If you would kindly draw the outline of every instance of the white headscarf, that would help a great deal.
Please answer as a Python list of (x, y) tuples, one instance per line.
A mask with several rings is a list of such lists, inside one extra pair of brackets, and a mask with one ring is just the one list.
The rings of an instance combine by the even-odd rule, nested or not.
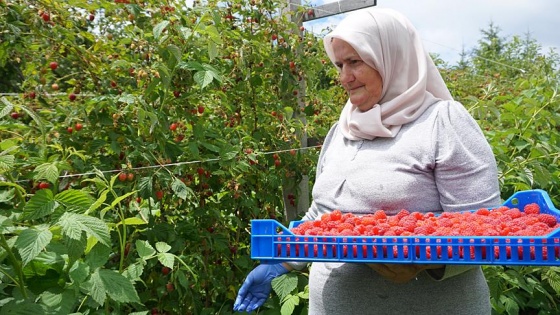
[(396, 136), (402, 125), (411, 122), (420, 116), (427, 108), (438, 100), (453, 100), (451, 95), (432, 59), (425, 50), (415, 28), (407, 18), (394, 10), (375, 7), (354, 12), (341, 21), (335, 29), (324, 38), (324, 47), (329, 58), (334, 62), (334, 55), (331, 42), (333, 38), (341, 39), (351, 45), (357, 52), (364, 62), (378, 71), (383, 81), (383, 87), (381, 99), (372, 109), (362, 113), (349, 99), (342, 111), (339, 121), (339, 125), (344, 136), (351, 140), (373, 139), (377, 137), (392, 137)]

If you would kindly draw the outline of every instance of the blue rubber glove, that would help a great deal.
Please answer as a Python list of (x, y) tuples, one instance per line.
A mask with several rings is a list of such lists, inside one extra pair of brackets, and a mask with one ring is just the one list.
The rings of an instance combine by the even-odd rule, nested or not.
[(271, 283), (273, 279), (289, 272), (280, 262), (276, 264), (261, 264), (251, 271), (240, 288), (233, 309), (235, 311), (243, 311), (250, 312), (255, 310), (264, 304), (264, 303), (268, 298), (272, 289)]

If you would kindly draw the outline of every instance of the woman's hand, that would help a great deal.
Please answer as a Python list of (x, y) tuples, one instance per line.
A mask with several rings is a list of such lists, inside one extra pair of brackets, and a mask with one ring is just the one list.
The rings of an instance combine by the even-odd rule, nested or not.
[(430, 264), (398, 264), (368, 264), (368, 266), (377, 272), (382, 276), (387, 279), (393, 282), (401, 284), (409, 281), (416, 278), (418, 273), (424, 270), (429, 269), (435, 269), (444, 268), (444, 265)]

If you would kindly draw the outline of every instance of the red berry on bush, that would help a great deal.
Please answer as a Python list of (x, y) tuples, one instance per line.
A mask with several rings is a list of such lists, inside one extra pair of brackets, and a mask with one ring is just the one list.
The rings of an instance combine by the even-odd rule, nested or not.
[(70, 93), (68, 97), (70, 101), (75, 101), (77, 97), (76, 94), (72, 93)]
[(78, 131), (82, 130), (83, 126), (81, 123), (76, 123), (75, 126), (76, 131)]
[(156, 198), (159, 200), (163, 199), (164, 195), (164, 192), (160, 190), (156, 191)]
[(119, 181), (123, 182), (127, 180), (127, 174), (124, 172), (120, 172), (118, 176)]
[(164, 266), (161, 271), (163, 275), (168, 275), (171, 271), (172, 270), (168, 267)]
[(50, 187), (50, 184), (47, 182), (41, 182), (38, 184), (38, 188), (41, 189), (46, 189)]
[(166, 290), (169, 292), (175, 291), (173, 290), (175, 289), (173, 283), (170, 283), (170, 282), (166, 284)]
[(19, 113), (15, 112), (13, 112), (9, 115), (14, 119), (18, 119), (19, 117)]
[(57, 69), (58, 67), (58, 63), (54, 61), (50, 63), (49, 66), (53, 71)]

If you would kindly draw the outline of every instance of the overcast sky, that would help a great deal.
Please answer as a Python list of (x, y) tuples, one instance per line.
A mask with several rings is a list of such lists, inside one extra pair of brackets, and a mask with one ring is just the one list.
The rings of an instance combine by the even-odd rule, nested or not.
[[(481, 29), (487, 29), (491, 22), (500, 29), (500, 36), (510, 39), (514, 34), (523, 37), (528, 34), (542, 46), (543, 53), (547, 53), (549, 49), (553, 49), (560, 54), (560, 0), (377, 0), (377, 6), (396, 9), (408, 17), (418, 30), (428, 51), (437, 54), (450, 64), (456, 63), (463, 48), (468, 51), (477, 46), (477, 42), (482, 36)], [(328, 26), (335, 26), (344, 15), (338, 15), (324, 18), (305, 23), (305, 27), (316, 33), (320, 33)], [(310, 5), (317, 6), (329, 2), (337, 2), (330, 0), (313, 0)]]

